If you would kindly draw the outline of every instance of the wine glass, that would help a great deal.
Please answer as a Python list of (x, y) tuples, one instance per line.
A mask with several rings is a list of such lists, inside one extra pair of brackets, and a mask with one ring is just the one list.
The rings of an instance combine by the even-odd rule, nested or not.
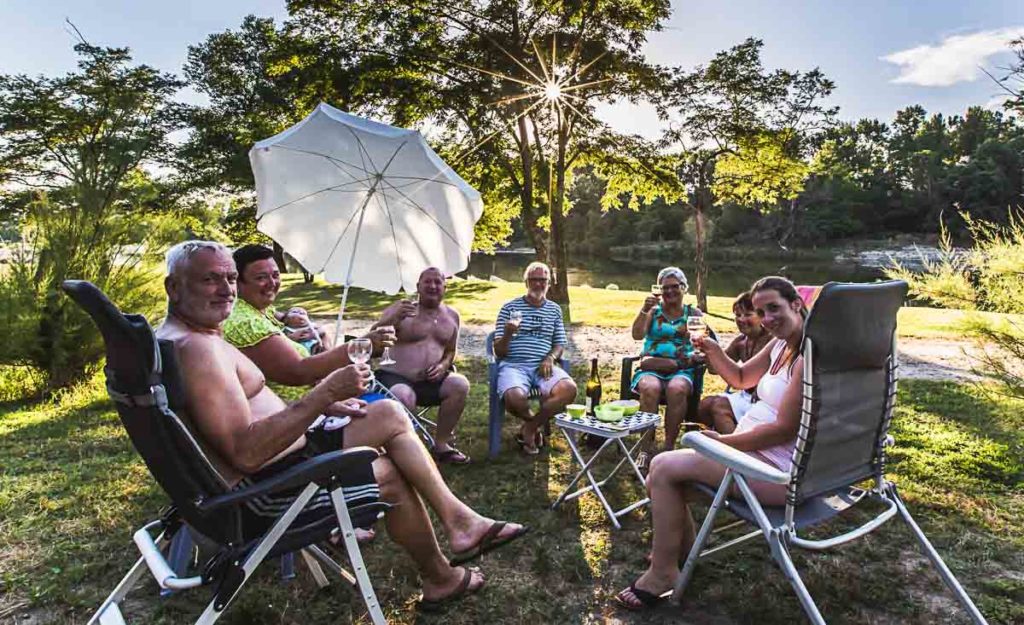
[(659, 298), (662, 296), (662, 285), (659, 283), (651, 285), (651, 293), (654, 297)]
[(410, 300), (415, 307), (415, 311), (408, 316), (412, 317), (417, 316), (419, 311), (419, 295), (418, 291), (411, 295)]
[(516, 325), (517, 331), (521, 325), (523, 317), (522, 311), (518, 310), (512, 310), (509, 315), (510, 321)]
[(686, 326), (690, 336), (691, 344), (693, 339), (702, 337), (706, 334), (707, 326), (703, 316), (697, 316), (696, 315), (687, 317)]
[[(357, 338), (349, 342), (346, 347), (351, 362), (355, 364), (365, 364), (370, 360), (372, 353), (372, 341), (368, 338)], [(371, 382), (373, 379), (373, 375), (371, 371)]]

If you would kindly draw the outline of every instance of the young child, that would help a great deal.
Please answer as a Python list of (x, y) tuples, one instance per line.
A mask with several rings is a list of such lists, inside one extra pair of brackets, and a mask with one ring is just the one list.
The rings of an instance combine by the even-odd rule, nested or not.
[[(725, 349), (725, 354), (735, 362), (744, 362), (750, 359), (772, 340), (772, 336), (761, 326), (761, 319), (756, 312), (749, 292), (745, 292), (736, 297), (732, 307), (739, 335), (734, 338)], [(698, 410), (698, 420), (721, 433), (731, 433), (735, 427), (736, 423), (750, 408), (754, 401), (756, 387), (750, 389), (732, 390), (716, 395), (706, 397), (700, 402)]]
[(288, 338), (305, 346), (311, 354), (317, 354), (324, 350), (323, 342), (315, 327), (311, 322), (305, 309), (296, 307), (289, 310), (280, 319), (285, 326), (284, 331)]

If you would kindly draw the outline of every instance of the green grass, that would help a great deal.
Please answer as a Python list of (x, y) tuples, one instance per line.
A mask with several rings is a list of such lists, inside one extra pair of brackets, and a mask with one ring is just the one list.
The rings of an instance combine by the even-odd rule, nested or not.
[[(773, 566), (762, 544), (752, 543), (699, 567), (682, 611), (665, 608), (651, 615), (618, 614), (610, 606), (610, 598), (641, 571), (650, 536), (645, 511), (628, 516), (622, 531), (612, 530), (595, 498), (589, 495), (554, 512), (547, 509), (573, 473), (564, 441), (532, 461), (509, 449), (514, 424), (506, 424), (505, 451), (494, 462), (486, 462), (486, 388), (483, 363), (474, 359), (459, 365), (476, 382), (459, 433), (461, 446), (479, 461), (468, 467), (446, 467), (443, 471), (455, 492), (484, 513), (529, 523), (535, 529), (528, 537), (488, 555), (481, 564), (488, 577), (488, 588), (440, 616), (416, 614), (417, 582), (413, 566), (383, 535), (363, 553), (390, 622), (454, 624), (497, 623), (779, 623), (804, 622), (797, 600)], [(0, 612), (23, 603), (42, 623), (83, 623), (137, 556), (129, 535), (167, 503), (134, 452), (97, 378), (51, 402), (19, 401), (6, 389), (0, 407)], [(921, 525), (992, 623), (1024, 623), (1024, 404), (988, 395), (981, 388), (910, 380), (901, 384), (891, 474)], [(866, 539), (827, 554), (796, 553), (797, 565), (829, 623), (931, 623), (964, 622), (950, 607), (952, 599), (897, 520)], [(291, 584), (281, 584), (272, 565), (263, 567), (220, 622), (225, 624), (367, 622), (358, 596), (337, 584), (320, 591), (303, 570)], [(196, 618), (210, 595), (202, 589), (160, 601), (155, 584), (148, 580), (129, 595), (128, 612), (138, 623), (177, 623)], [(638, 493), (624, 483), (609, 488), (614, 504)], [(602, 373), (609, 392), (618, 373), (607, 367)], [(15, 383), (22, 378), (0, 376), (0, 382)]]
[[(638, 291), (597, 289), (585, 287), (570, 287), (571, 319), (573, 324), (619, 328), (628, 328), (647, 293)], [(492, 324), (502, 304), (523, 293), (524, 287), (519, 283), (473, 280), (450, 280), (445, 301), (459, 311), (465, 323)], [(898, 320), (899, 334), (904, 337), (960, 339), (964, 322), (974, 314), (990, 320), (1012, 318), (1024, 324), (1024, 316), (993, 313), (972, 313), (967, 311), (918, 307), (906, 307), (900, 310)], [(299, 274), (284, 275), (282, 289), (278, 299), (278, 307), (303, 306), (315, 315), (337, 315), (342, 288), (318, 280), (311, 284), (304, 284)], [(346, 317), (370, 319), (397, 298), (359, 289), (350, 289)], [(731, 319), (732, 297), (709, 297), (709, 312)], [(733, 330), (729, 321), (719, 320), (711, 324)], [(686, 301), (696, 301), (690, 294)]]

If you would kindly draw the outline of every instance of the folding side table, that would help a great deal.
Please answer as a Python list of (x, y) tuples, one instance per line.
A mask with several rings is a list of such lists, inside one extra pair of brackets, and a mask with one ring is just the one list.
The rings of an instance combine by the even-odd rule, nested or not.
[[(617, 422), (603, 422), (589, 416), (574, 420), (563, 413), (555, 416), (555, 423), (566, 438), (572, 454), (582, 468), (571, 481), (552, 506), (552, 511), (565, 501), (574, 499), (587, 492), (593, 491), (599, 499), (616, 529), (622, 529), (618, 518), (649, 503), (650, 499), (646, 497), (618, 511), (613, 510), (600, 488), (613, 478), (623, 466), (628, 463), (636, 480), (645, 487), (645, 479), (635, 461), (634, 454), (648, 433), (659, 425), (661, 420), (660, 414), (654, 413), (638, 412)], [(623, 457), (611, 472), (601, 481), (596, 481), (591, 469), (596, 459), (606, 450), (617, 446), (621, 451)], [(574, 437), (575, 433), (585, 433), (605, 438), (602, 444), (588, 460), (584, 459)], [(590, 485), (570, 493), (571, 490), (585, 474)], [(642, 434), (631, 447), (626, 447), (625, 438), (637, 433)]]

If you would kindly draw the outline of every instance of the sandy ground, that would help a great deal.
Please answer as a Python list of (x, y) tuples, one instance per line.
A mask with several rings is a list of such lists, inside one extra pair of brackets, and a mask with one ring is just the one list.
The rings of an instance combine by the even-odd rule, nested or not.
[[(901, 378), (961, 381), (977, 381), (980, 377), (971, 372), (971, 354), (975, 348), (953, 341), (938, 339), (916, 339), (910, 338), (899, 341), (900, 361), (900, 374)], [(568, 357), (574, 361), (583, 361), (595, 356), (599, 357), (604, 364), (609, 361), (618, 362), (622, 357), (638, 354), (639, 342), (633, 340), (625, 329), (590, 326), (581, 326), (572, 329)], [(465, 325), (460, 335), (459, 354), (467, 356), (484, 357), (486, 335), (494, 328), (489, 325)], [(347, 333), (359, 333), (369, 326), (369, 321), (353, 320), (353, 325), (346, 328)], [(723, 344), (728, 342), (733, 335), (721, 333)]]

